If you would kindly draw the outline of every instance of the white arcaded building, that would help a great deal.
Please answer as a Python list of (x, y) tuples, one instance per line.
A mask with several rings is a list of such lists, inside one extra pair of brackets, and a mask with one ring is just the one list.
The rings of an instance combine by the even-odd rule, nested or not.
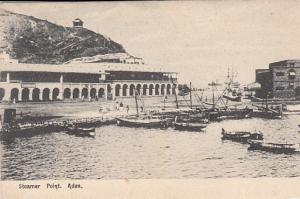
[(141, 58), (137, 58), (125, 53), (121, 53), (106, 55), (100, 55), (93, 57), (89, 57), (76, 59), (64, 64), (59, 65), (39, 64), (29, 64), (19, 63), (15, 60), (10, 59), (6, 53), (0, 54), (0, 101), (20, 102), (35, 101), (73, 100), (101, 100), (109, 100), (121, 97), (130, 97), (134, 95), (134, 89), (143, 96), (158, 96), (171, 95), (175, 94), (177, 81), (177, 73), (165, 71), (151, 67), (145, 64)]

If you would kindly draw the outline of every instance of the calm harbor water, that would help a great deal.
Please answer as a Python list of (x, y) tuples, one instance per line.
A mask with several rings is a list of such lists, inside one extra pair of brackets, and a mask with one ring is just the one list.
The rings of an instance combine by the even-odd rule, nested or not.
[(255, 118), (240, 120), (234, 120), (211, 123), (204, 132), (198, 132), (176, 131), (170, 128), (166, 130), (154, 129), (138, 129), (114, 126), (106, 126), (95, 129), (97, 134), (95, 138), (81, 137), (72, 136), (62, 132), (35, 135), (30, 137), (19, 137), (9, 140), (1, 140), (1, 180), (54, 179), (113, 179), (130, 178), (134, 179), (143, 178), (214, 178), (237, 177), (300, 177), (300, 154), (289, 155), (247, 150), (248, 145), (221, 140), (221, 128), (232, 130), (252, 130), (257, 129), (263, 132), (266, 141), (300, 143), (300, 128), (296, 125), (300, 124), (300, 115), (287, 115), (281, 120), (268, 120)]

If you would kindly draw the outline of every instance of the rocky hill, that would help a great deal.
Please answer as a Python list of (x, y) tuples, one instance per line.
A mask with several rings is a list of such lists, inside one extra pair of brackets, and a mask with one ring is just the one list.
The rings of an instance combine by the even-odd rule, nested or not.
[(84, 28), (65, 27), (57, 25), (46, 20), (43, 20), (30, 16), (23, 15), (0, 9), (0, 51), (5, 51), (10, 54), (11, 57), (18, 60), (23, 63), (36, 63), (59, 64), (75, 58), (93, 56), (101, 54), (114, 53), (124, 53), (126, 52), (122, 45), (117, 43), (102, 35)]

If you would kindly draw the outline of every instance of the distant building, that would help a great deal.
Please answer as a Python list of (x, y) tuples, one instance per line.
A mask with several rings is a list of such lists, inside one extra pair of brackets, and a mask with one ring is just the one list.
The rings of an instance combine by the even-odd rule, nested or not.
[(259, 97), (266, 98), (267, 93), (270, 93), (272, 86), (271, 78), (270, 74), (269, 69), (257, 69), (256, 72), (256, 82), (260, 84), (261, 86), (262, 87), (255, 92), (256, 96)]
[(254, 96), (258, 93), (257, 92), (261, 90), (261, 84), (256, 81), (256, 82), (251, 83), (246, 85), (243, 85), (243, 91), (245, 96), (248, 97)]
[(144, 62), (142, 58), (135, 57), (127, 53), (114, 53), (112, 54), (97, 55), (90, 57), (83, 57), (77, 58), (70, 60), (67, 62), (65, 63), (102, 63), (107, 62), (114, 63), (133, 64), (144, 64)]
[(73, 27), (76, 28), (82, 28), (83, 26), (83, 21), (81, 19), (77, 18), (73, 21)]
[(256, 93), (257, 97), (263, 97), (265, 98), (268, 94), (268, 97), (279, 98), (293, 98), (300, 97), (300, 60), (285, 60), (268, 64), (270, 69), (256, 69), (256, 82), (261, 83), (261, 89)]
[[(101, 55), (101, 62), (95, 62), (95, 57), (90, 63), (77, 61), (59, 65), (39, 64), (30, 64), (7, 62), (0, 62), (0, 101), (22, 102), (33, 101), (78, 100), (110, 100), (122, 97), (134, 97), (135, 91), (144, 97), (161, 96), (174, 95), (177, 82), (177, 73), (156, 69), (145, 64), (138, 58), (132, 57), (128, 55), (120, 56), (118, 61), (112, 62), (111, 58), (117, 59), (118, 55)], [(121, 59), (126, 61), (121, 63)], [(128, 60), (125, 56), (129, 56)]]

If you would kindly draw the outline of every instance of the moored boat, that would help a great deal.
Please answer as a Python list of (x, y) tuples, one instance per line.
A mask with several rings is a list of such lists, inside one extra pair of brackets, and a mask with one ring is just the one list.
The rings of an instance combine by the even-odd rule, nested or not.
[(165, 120), (158, 118), (148, 118), (136, 117), (134, 118), (117, 118), (117, 124), (118, 126), (135, 127), (153, 128), (165, 128), (169, 125), (168, 124), (167, 120)]
[(65, 124), (62, 122), (50, 122), (45, 121), (47, 122), (38, 122), (32, 123), (28, 122), (24, 123), (10, 123), (3, 125), (3, 126), (0, 131), (2, 136), (26, 136), (38, 134), (65, 130)]
[(260, 141), (254, 140), (250, 140), (252, 141), (249, 141), (250, 146), (249, 146), (248, 150), (258, 150), (271, 152), (276, 153), (296, 153), (300, 152), (300, 144), (296, 144), (280, 143), (275, 143)]
[(254, 117), (258, 117), (272, 119), (280, 119), (282, 118), (283, 110), (285, 106), (286, 105), (280, 104), (275, 106), (271, 105), (268, 104), (268, 98), (266, 98), (265, 103), (264, 101), (262, 105), (251, 104), (259, 109), (253, 111), (252, 116)]
[(254, 110), (252, 114), (250, 115), (253, 117), (263, 118), (272, 119), (281, 119), (282, 117), (282, 112), (277, 112), (279, 111), (268, 109), (270, 110), (265, 110), (257, 109), (259, 110)]
[(70, 134), (78, 136), (82, 136), (82, 137), (86, 136), (91, 137), (95, 137), (96, 133), (95, 135), (95, 128), (91, 127), (93, 128), (87, 128), (79, 127), (75, 125), (74, 125), (67, 127), (67, 133)]
[(204, 120), (202, 119), (197, 121), (197, 119), (195, 122), (195, 118), (189, 120), (187, 119), (178, 119), (178, 117), (176, 117), (174, 123), (174, 127), (176, 130), (193, 131), (200, 131), (205, 128), (207, 127), (208, 121), (209, 120)]
[(174, 124), (174, 128), (177, 130), (192, 131), (200, 131), (204, 129), (205, 127), (206, 129), (207, 124), (199, 123), (195, 123), (181, 122), (177, 122), (175, 123)]
[(160, 116), (155, 116), (151, 114), (145, 114), (145, 110), (143, 109), (140, 111), (143, 113), (139, 114), (138, 97), (142, 102), (142, 106), (140, 107), (144, 107), (144, 104), (141, 98), (140, 93), (135, 90), (134, 91), (136, 92), (134, 92), (136, 108), (136, 115), (129, 116), (125, 117), (116, 118), (118, 127), (119, 126), (134, 127), (153, 128), (167, 128), (171, 120), (168, 118)]
[(207, 114), (210, 121), (218, 121), (230, 119), (240, 119), (249, 118), (252, 116), (253, 110), (253, 109), (246, 108), (240, 109), (232, 109), (226, 108), (228, 109), (222, 109), (208, 110), (207, 113), (209, 114)]
[(261, 132), (257, 132), (239, 131), (225, 131), (222, 127), (222, 133), (221, 131), (222, 137), (222, 139), (226, 140), (230, 140), (243, 143), (247, 143), (252, 140), (263, 140), (263, 134)]

